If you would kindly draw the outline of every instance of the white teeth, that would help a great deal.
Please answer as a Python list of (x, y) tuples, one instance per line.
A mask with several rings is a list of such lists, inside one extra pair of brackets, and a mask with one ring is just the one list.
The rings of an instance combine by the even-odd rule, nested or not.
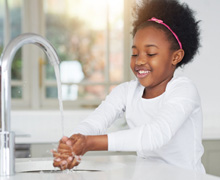
[(145, 74), (149, 72), (150, 71), (139, 70), (138, 73), (141, 74)]

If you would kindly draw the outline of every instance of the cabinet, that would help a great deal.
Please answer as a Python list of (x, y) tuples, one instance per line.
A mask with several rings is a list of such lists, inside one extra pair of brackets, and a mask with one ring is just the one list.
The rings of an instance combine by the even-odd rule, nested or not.
[(219, 176), (220, 176), (220, 140), (203, 140), (204, 150), (204, 154), (202, 158), (202, 161), (207, 173), (212, 175)]

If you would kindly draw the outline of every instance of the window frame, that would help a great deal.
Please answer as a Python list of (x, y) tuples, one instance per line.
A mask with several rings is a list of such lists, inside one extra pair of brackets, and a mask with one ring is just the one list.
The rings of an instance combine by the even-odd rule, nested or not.
[[(35, 45), (30, 45), (22, 48), (22, 81), (12, 81), (11, 84), (14, 85), (21, 85), (23, 88), (23, 94), (22, 99), (12, 99), (12, 105), (13, 109), (56, 109), (59, 107), (57, 99), (47, 99), (45, 94), (45, 90), (46, 85), (58, 86), (55, 81), (47, 81), (42, 77), (45, 77), (45, 66), (40, 64), (45, 55), (41, 49)], [(43, 0), (23, 0), (23, 11), (22, 18), (23, 22), (22, 27), (23, 27), (22, 32), (31, 32), (45, 36), (45, 20), (43, 8)], [(131, 7), (133, 0), (124, 0), (124, 24), (123, 59), (123, 65), (124, 63), (123, 72), (123, 82), (128, 81), (133, 77), (129, 65), (130, 67), (131, 42), (132, 40), (130, 32), (131, 32)], [(69, 109), (94, 108), (99, 104), (100, 104), (101, 100), (91, 100), (91, 101), (80, 99), (81, 100), (69, 101), (63, 101), (64, 107), (65, 109)], [(105, 87), (106, 94), (110, 93), (109, 92), (109, 87), (113, 85), (117, 85), (119, 83), (111, 83), (109, 80), (109, 62), (108, 56), (109, 48), (107, 45), (107, 53), (106, 55), (107, 59), (105, 75), (106, 81), (102, 83), (93, 83), (89, 82), (85, 83), (73, 83), (79, 85), (104, 85)], [(109, 44), (109, 37), (107, 37), (107, 44)]]

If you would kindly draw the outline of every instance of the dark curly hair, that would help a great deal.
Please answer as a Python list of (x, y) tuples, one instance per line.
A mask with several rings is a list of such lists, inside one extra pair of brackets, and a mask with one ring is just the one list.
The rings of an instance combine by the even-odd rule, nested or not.
[(149, 26), (154, 26), (155, 28), (162, 29), (166, 34), (168, 39), (171, 43), (171, 50), (177, 50), (180, 48), (178, 42), (170, 31), (164, 26), (155, 22), (147, 21), (153, 17), (160, 19), (165, 23), (175, 32), (182, 44), (185, 53), (184, 57), (181, 62), (178, 63), (177, 67), (182, 66), (190, 62), (193, 58), (197, 51), (200, 46), (200, 33), (198, 23), (200, 22), (195, 20), (194, 13), (185, 3), (181, 4), (176, 0), (144, 0), (140, 6), (135, 5), (133, 13), (134, 18), (132, 35), (134, 37), (137, 31), (142, 28)]

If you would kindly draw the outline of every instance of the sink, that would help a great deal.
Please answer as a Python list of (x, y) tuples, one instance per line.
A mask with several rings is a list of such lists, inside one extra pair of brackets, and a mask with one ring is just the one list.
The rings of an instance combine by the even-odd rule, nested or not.
[[(53, 159), (51, 158), (18, 158), (20, 159), (16, 159), (15, 168), (16, 172), (19, 173), (35, 172), (52, 173), (60, 173), (64, 171), (60, 171), (59, 168), (54, 168), (53, 165)], [(86, 157), (87, 158), (82, 158), (82, 160), (80, 164), (72, 170), (77, 171), (87, 171), (91, 172), (104, 171), (108, 171), (110, 170), (123, 168), (125, 166), (123, 163), (117, 162), (111, 162), (109, 163), (104, 160), (100, 159), (100, 157), (95, 160), (94, 162), (94, 158)]]
[(58, 168), (54, 168), (53, 165), (53, 159), (51, 158), (18, 158), (20, 159), (16, 159), (15, 165), (15, 169), (17, 173), (26, 172), (31, 172), (44, 171), (42, 170), (49, 171), (54, 171), (59, 170)]

